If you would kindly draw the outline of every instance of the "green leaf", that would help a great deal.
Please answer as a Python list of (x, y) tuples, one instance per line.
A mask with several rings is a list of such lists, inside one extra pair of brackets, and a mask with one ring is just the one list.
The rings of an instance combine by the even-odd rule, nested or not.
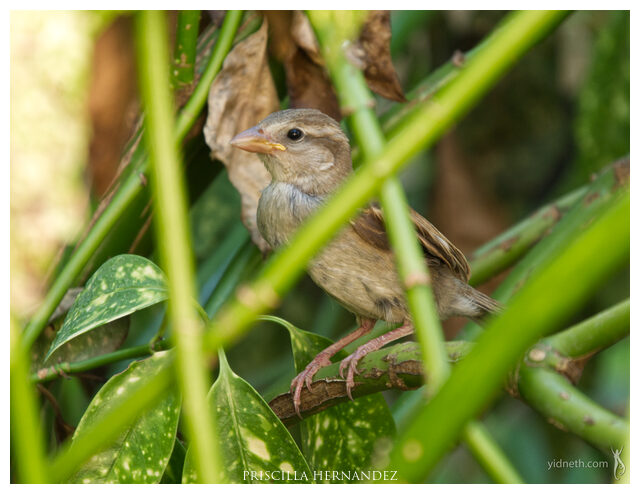
[(129, 317), (123, 317), (102, 326), (99, 331), (93, 331), (82, 334), (58, 348), (49, 359), (46, 353), (55, 337), (56, 333), (49, 335), (47, 330), (43, 333), (33, 346), (32, 357), (32, 372), (37, 373), (40, 369), (64, 362), (77, 362), (93, 358), (116, 350), (122, 346), (129, 333)]
[[(222, 462), (224, 466), (224, 481), (232, 483), (308, 483), (313, 480), (313, 476), (305, 460), (289, 432), (264, 400), (248, 383), (233, 372), (227, 362), (224, 353), (220, 351), (220, 374), (209, 392), (209, 406), (216, 411), (214, 415), (221, 444)], [(192, 483), (197, 481), (190, 450), (188, 450), (183, 473), (183, 483)]]
[(182, 475), (186, 454), (186, 449), (182, 442), (176, 437), (172, 453), (163, 475), (160, 483), (165, 484), (180, 484), (182, 481)]
[[(395, 433), (395, 425), (389, 409), (382, 395), (380, 393), (361, 397), (352, 402), (346, 402), (304, 419), (300, 424), (302, 447), (305, 456), (316, 471), (354, 472), (367, 471), (375, 461), (374, 456), (384, 454), (386, 449), (390, 447), (391, 440)], [(300, 373), (316, 355), (332, 343), (329, 339), (297, 328), (286, 321), (272, 316), (263, 316), (263, 319), (274, 321), (286, 327), (290, 334), (296, 371)], [(336, 356), (340, 359), (348, 356), (344, 350)], [(324, 482), (333, 482), (330, 478), (323, 477)]]
[(93, 275), (70, 309), (62, 327), (55, 337), (47, 355), (46, 360), (62, 345), (82, 334), (146, 307), (160, 302), (166, 299), (168, 295), (165, 277), (161, 270), (153, 263), (147, 259), (139, 256), (126, 254), (114, 257), (102, 265)]
[[(158, 483), (162, 477), (173, 450), (181, 407), (181, 399), (178, 391), (174, 388), (159, 402), (153, 408), (146, 411), (122, 433), (112, 445), (94, 456), (70, 479), (70, 483)], [(127, 394), (130, 384), (155, 374), (167, 361), (169, 352), (158, 352), (149, 358), (132, 363), (127, 370), (112, 377), (95, 396), (81, 420), (73, 436), (74, 440), (82, 435), (86, 429), (97, 422)]]

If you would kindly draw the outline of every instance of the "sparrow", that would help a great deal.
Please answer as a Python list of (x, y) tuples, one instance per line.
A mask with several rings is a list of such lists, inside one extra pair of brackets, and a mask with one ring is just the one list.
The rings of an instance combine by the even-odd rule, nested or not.
[[(340, 375), (346, 379), (347, 392), (350, 398), (358, 363), (365, 355), (414, 332), (403, 286), (398, 276), (393, 252), (388, 240), (381, 208), (377, 203), (371, 203), (310, 261), (306, 270), (314, 282), (356, 316), (358, 328), (320, 352), (291, 383), (295, 411), (299, 415), (300, 396), (304, 385), (311, 391), (311, 383), (318, 370), (331, 364), (331, 358), (347, 345), (370, 332), (378, 319), (400, 326), (362, 345), (340, 363)], [(336, 190), (353, 172), (349, 140), (336, 120), (315, 109), (290, 109), (273, 113), (256, 125), (235, 136), (230, 145), (258, 155), (273, 179), (262, 192), (257, 209), (257, 224), (260, 232), (273, 249), (287, 245), (298, 227), (321, 207)], [(427, 220), (414, 210), (409, 210), (429, 269), (435, 301), (440, 319), (459, 315), (477, 321), (500, 309), (499, 303), (468, 285), (470, 268), (462, 252), (457, 248)]]

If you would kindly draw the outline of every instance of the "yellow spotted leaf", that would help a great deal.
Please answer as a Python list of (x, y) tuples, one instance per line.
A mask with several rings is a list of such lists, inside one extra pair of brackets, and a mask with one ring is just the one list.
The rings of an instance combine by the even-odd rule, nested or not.
[[(312, 483), (313, 477), (308, 465), (290, 434), (265, 401), (251, 385), (232, 371), (222, 351), (220, 351), (220, 370), (218, 378), (210, 390), (208, 398), (217, 426), (217, 431), (221, 446), (220, 450), (223, 467), (223, 481), (231, 483)], [(196, 473), (188, 450), (183, 472), (183, 483), (197, 482)]]
[(134, 255), (125, 254), (114, 257), (102, 265), (88, 281), (85, 288), (78, 296), (70, 309), (62, 326), (52, 343), (46, 358), (47, 359), (61, 346), (80, 335), (137, 311), (165, 300), (168, 295), (165, 276), (157, 266), (146, 258)]
[[(316, 472), (330, 472), (329, 476), (324, 474), (320, 478), (323, 482), (342, 483), (366, 481), (377, 458), (385, 454), (395, 433), (395, 424), (390, 411), (381, 393), (361, 397), (354, 401), (346, 402), (304, 419), (300, 425), (302, 449), (305, 457)], [(266, 315), (265, 319), (280, 323), (288, 329), (290, 334), (296, 372), (301, 372), (318, 353), (330, 345), (332, 341), (322, 336), (302, 330), (281, 319)], [(346, 357), (347, 353), (343, 351), (336, 355), (338, 359)]]
[[(68, 482), (72, 483), (158, 483), (162, 478), (172, 453), (174, 446), (181, 406), (181, 400), (178, 390), (173, 386), (158, 403), (140, 415), (133, 423), (129, 425), (111, 445), (92, 457)], [(97, 422), (131, 392), (135, 392), (146, 378), (155, 374), (170, 361), (169, 351), (156, 353), (152, 357), (134, 362), (123, 372), (115, 375), (103, 386), (90, 403), (73, 436), (74, 440), (79, 437), (92, 425)]]

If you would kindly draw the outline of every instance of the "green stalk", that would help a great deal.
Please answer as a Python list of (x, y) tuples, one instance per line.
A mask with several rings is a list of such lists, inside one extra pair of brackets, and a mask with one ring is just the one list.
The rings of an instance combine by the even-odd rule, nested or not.
[(193, 262), (186, 203), (186, 196), (173, 124), (173, 102), (169, 83), (170, 77), (167, 62), (169, 58), (165, 14), (158, 11), (143, 11), (136, 16), (136, 40), (138, 59), (140, 91), (145, 112), (145, 138), (152, 171), (152, 184), (155, 200), (157, 245), (168, 282), (168, 316), (173, 328), (173, 336), (175, 345), (177, 378), (183, 397), (184, 422), (199, 479), (206, 483), (218, 483), (221, 470), (216, 432), (210, 416), (206, 397), (210, 386), (207, 365), (201, 343), (203, 333), (201, 323), (192, 303), (195, 299)]
[(612, 166), (605, 169), (588, 188), (583, 197), (564, 217), (554, 230), (554, 234), (547, 237), (530, 251), (526, 258), (520, 263), (516, 267), (495, 293), (494, 297), (503, 302), (509, 300), (535, 271), (536, 266), (541, 266), (545, 260), (556, 255), (564, 249), (577, 230), (589, 224), (619, 196), (627, 193), (627, 186), (629, 178), (628, 171), (629, 164), (628, 160), (622, 160)]
[[(424, 256), (417, 240), (415, 228), (409, 216), (409, 208), (402, 186), (397, 178), (392, 176), (384, 182), (381, 192), (381, 200), (385, 217), (385, 223), (394, 252), (400, 277), (405, 287), (408, 305), (412, 316), (412, 321), (422, 349), (425, 373), (430, 376), (431, 389), (436, 390), (449, 373), (443, 335), (431, 287)], [(308, 15), (318, 37), (331, 76), (335, 84), (342, 107), (352, 110), (349, 118), (352, 130), (366, 160), (374, 160), (382, 154), (386, 143), (381, 127), (371, 106), (372, 97), (362, 73), (348, 62), (344, 53), (340, 48), (347, 40), (340, 38), (339, 33), (347, 30), (343, 24), (352, 20), (338, 11), (333, 13), (310, 11)]]
[(470, 285), (478, 285), (483, 283), (499, 273), (510, 267), (523, 257), (532, 246), (537, 242), (586, 194), (587, 186), (580, 188), (541, 208), (523, 220), (474, 251), (469, 260), (471, 267)]
[(421, 150), (435, 141), (441, 134), (479, 99), (512, 64), (547, 33), (565, 14), (561, 12), (536, 11), (511, 14), (501, 28), (496, 30), (461, 73), (437, 95), (418, 106), (420, 110), (411, 113), (377, 159), (368, 160), (334, 196), (322, 210), (301, 227), (288, 247), (275, 254), (252, 285), (246, 289), (241, 301), (237, 297), (225, 306), (211, 325), (207, 340), (207, 348), (212, 349), (235, 340), (244, 332), (260, 313), (274, 308), (279, 303), (279, 297), (291, 288), (311, 258), (356, 212), (390, 176), (399, 171), (405, 163)]
[(577, 358), (594, 353), (615, 343), (629, 334), (630, 320), (630, 299), (626, 300), (592, 317), (563, 331), (546, 338), (542, 341), (561, 354), (568, 357)]
[(20, 483), (48, 483), (44, 436), (39, 415), (38, 404), (33, 387), (28, 378), (29, 360), (29, 355), (25, 347), (20, 344), (20, 329), (12, 316), (10, 322), (10, 422), (12, 458), (15, 463), (17, 479)]
[(176, 129), (175, 134), (178, 142), (182, 141), (199, 116), (207, 101), (210, 87), (215, 77), (220, 70), (226, 56), (230, 50), (242, 19), (243, 11), (229, 10), (226, 15), (209, 62), (189, 100), (181, 110), (176, 120)]
[[(426, 389), (432, 385), (429, 376), (424, 374), (418, 343), (413, 342), (404, 342), (372, 352), (363, 357), (358, 366), (360, 373), (355, 378), (356, 385), (352, 391), (354, 398), (393, 389), (405, 390), (418, 388), (425, 385)], [(339, 373), (339, 362), (319, 370), (317, 379), (313, 381), (310, 392), (305, 387), (302, 391), (301, 413), (305, 418), (328, 408), (350, 400), (344, 386), (344, 382)], [(300, 420), (294, 409), (290, 391), (274, 397), (269, 404), (286, 426), (298, 424)], [(453, 341), (444, 343), (449, 362), (458, 362), (469, 354), (474, 344), (468, 342)], [(263, 316), (262, 320), (269, 320), (270, 316)]]
[[(531, 349), (536, 351), (536, 365), (559, 373), (578, 376), (571, 371), (578, 370), (573, 359), (592, 354), (614, 344), (620, 339), (628, 334), (629, 326), (629, 301), (625, 301), (602, 312), (597, 315), (574, 326), (540, 341)], [(581, 406), (590, 405), (582, 409), (582, 416), (592, 416), (600, 414), (600, 407), (586, 398), (579, 398)], [(410, 399), (404, 407), (402, 416), (411, 416), (422, 405), (421, 401)], [(392, 354), (394, 361), (404, 362), (408, 359), (394, 349)], [(470, 350), (461, 353), (460, 357), (464, 357), (470, 352), (471, 342), (455, 340)], [(562, 416), (545, 416), (558, 425), (565, 421)], [(517, 384), (527, 394), (527, 384), (519, 380)], [(544, 414), (544, 409), (532, 402), (532, 406)], [(588, 331), (596, 331), (600, 336), (592, 337)], [(413, 382), (404, 378), (405, 383), (409, 386), (414, 386)], [(538, 394), (535, 398), (543, 401), (547, 399)], [(580, 393), (577, 389), (571, 388), (573, 393)], [(531, 363), (531, 350), (527, 352)], [(506, 391), (513, 392), (511, 385)], [(551, 397), (552, 402), (558, 397)], [(446, 342), (447, 345), (454, 342)]]
[[(520, 262), (516, 265), (494, 293), (492, 297), (506, 304), (531, 276), (551, 259), (559, 254), (570, 241), (576, 233), (588, 225), (617, 198), (628, 192), (629, 172), (629, 159), (623, 159), (604, 169), (591, 185), (590, 184), (582, 197), (564, 216), (556, 225), (552, 234), (546, 237), (532, 248)], [(479, 334), (480, 330), (477, 326), (471, 324), (464, 327), (460, 335), (461, 339), (471, 339)]]
[(462, 433), (462, 438), (473, 455), (479, 462), (484, 469), (494, 481), (504, 484), (519, 484), (524, 483), (524, 481), (490, 433), (486, 427), (480, 421), (470, 421), (465, 426)]
[(199, 10), (188, 10), (186, 11), (179, 11), (177, 18), (176, 41), (175, 39), (172, 79), (174, 87), (187, 86), (194, 82), (196, 50), (198, 37), (198, 30), (201, 14)]
[(167, 359), (167, 365), (147, 379), (131, 384), (131, 393), (126, 393), (124, 398), (97, 422), (93, 424), (81, 435), (72, 441), (67, 441), (50, 463), (49, 474), (51, 482), (56, 483), (64, 482), (85, 462), (95, 454), (102, 450), (114, 441), (125, 427), (138, 418), (140, 414), (160, 400), (174, 382), (173, 359)]
[(146, 344), (119, 350), (88, 359), (75, 362), (64, 362), (41, 369), (31, 375), (31, 382), (38, 383), (48, 382), (65, 375), (81, 373), (124, 360), (152, 355), (154, 352), (168, 349), (169, 345), (168, 341), (164, 340), (159, 342), (152, 347)]
[[(427, 389), (430, 395), (435, 394), (450, 373), (442, 330), (423, 253), (417, 240), (415, 228), (409, 216), (409, 207), (402, 187), (397, 177), (391, 177), (382, 185), (381, 200), (385, 217), (385, 224), (394, 250), (400, 278), (405, 286), (407, 302), (412, 316), (412, 321), (421, 348), (425, 375), (429, 376), (430, 385)], [(361, 72), (351, 65), (340, 48), (346, 40), (340, 38), (339, 33), (343, 30), (339, 21), (350, 20), (337, 13), (332, 15), (311, 11), (309, 16), (320, 42), (329, 71), (335, 83), (342, 107), (351, 109), (350, 121), (356, 140), (363, 152), (365, 160), (375, 160), (382, 152), (386, 144), (384, 134), (371, 106), (372, 98)], [(469, 447), (483, 467), (490, 466), (487, 471), (496, 481), (521, 482), (520, 478), (498, 446), (480, 424), (468, 424), (463, 435), (470, 441)]]
[[(586, 229), (578, 228), (572, 232), (575, 237), (558, 256), (537, 271), (514, 297), (502, 315), (492, 321), (469, 356), (453, 369), (450, 377), (440, 391), (414, 418), (399, 438), (391, 454), (391, 468), (397, 469), (402, 480), (413, 482), (424, 479), (456, 439), (463, 425), (486, 406), (502, 383), (509, 370), (532, 344), (543, 335), (556, 329), (593, 291), (604, 278), (616, 269), (629, 257), (629, 237), (630, 201), (628, 192), (612, 203), (606, 211)], [(574, 283), (575, 273), (581, 273), (581, 283)]]
[(609, 448), (618, 448), (625, 444), (629, 431), (629, 424), (622, 418), (605, 409), (572, 386), (566, 378), (545, 367), (536, 367), (529, 365), (522, 365), (519, 371), (519, 389), (523, 398), (556, 426), (579, 436), (609, 454)]
[[(135, 172), (130, 173), (84, 239), (77, 247), (74, 253), (57, 276), (44, 299), (25, 329), (21, 344), (29, 349), (46, 325), (49, 318), (55, 309), (93, 254), (100, 246), (105, 237), (144, 188), (144, 184), (140, 177), (147, 167), (147, 160), (143, 159)], [(228, 11), (217, 42), (206, 69), (188, 102), (179, 114), (176, 124), (176, 140), (181, 141), (196, 120), (206, 101), (209, 88), (223, 61), (230, 48), (241, 18), (241, 13), (237, 11)]]

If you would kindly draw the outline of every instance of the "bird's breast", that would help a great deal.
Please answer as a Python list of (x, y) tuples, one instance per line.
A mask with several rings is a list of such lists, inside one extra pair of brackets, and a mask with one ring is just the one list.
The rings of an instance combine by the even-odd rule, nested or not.
[(312, 196), (305, 193), (290, 183), (273, 182), (263, 190), (259, 201), (257, 215), (258, 228), (265, 239), (274, 249), (288, 243), (292, 235), (302, 222), (320, 207), (323, 201), (322, 197)]

